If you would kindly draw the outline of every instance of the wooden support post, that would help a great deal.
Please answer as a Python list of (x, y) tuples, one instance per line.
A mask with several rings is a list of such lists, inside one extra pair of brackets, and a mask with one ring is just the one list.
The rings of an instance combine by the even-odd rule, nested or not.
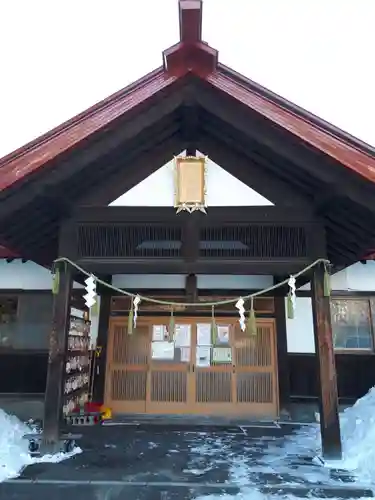
[(198, 302), (197, 278), (196, 274), (191, 274), (186, 277), (185, 292), (185, 297), (187, 302), (194, 302), (194, 303)]
[(52, 326), (49, 341), (49, 351), (47, 380), (45, 396), (42, 449), (43, 453), (52, 453), (60, 451), (60, 447), (59, 438), (61, 429), (63, 400), (64, 395), (63, 390), (68, 333), (69, 327), (70, 305), (72, 286), (72, 275), (70, 267), (62, 263), (57, 265), (59, 266), (59, 288), (58, 293), (54, 296), (53, 307)]
[(323, 456), (325, 459), (338, 460), (342, 458), (342, 453), (338, 407), (337, 378), (335, 364), (335, 358), (332, 337), (332, 332), (330, 306), (330, 298), (324, 295), (324, 274), (325, 270), (323, 264), (320, 264), (314, 268), (311, 285), (312, 293), (312, 305), (315, 345), (319, 386), (320, 424)]

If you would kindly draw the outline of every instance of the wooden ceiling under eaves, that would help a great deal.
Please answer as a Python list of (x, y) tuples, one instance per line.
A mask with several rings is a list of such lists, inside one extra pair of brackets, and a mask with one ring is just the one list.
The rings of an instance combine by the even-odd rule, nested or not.
[(239, 179), (278, 205), (309, 208), (324, 221), (327, 234), (328, 256), (337, 267), (344, 267), (364, 257), (375, 245), (375, 153), (374, 149), (277, 96), (217, 62), (217, 53), (200, 40), (201, 2), (180, 0), (180, 43), (164, 52), (164, 66), (18, 151), (0, 160), (0, 244), (7, 245), (23, 257), (48, 265), (57, 255), (59, 222), (80, 204), (106, 205), (144, 179), (185, 148), (198, 149)]

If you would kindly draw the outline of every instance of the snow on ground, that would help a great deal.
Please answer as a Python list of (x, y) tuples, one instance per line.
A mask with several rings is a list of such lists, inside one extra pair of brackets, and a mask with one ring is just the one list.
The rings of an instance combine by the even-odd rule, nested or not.
[(82, 451), (77, 447), (72, 453), (66, 454), (47, 455), (40, 457), (31, 457), (28, 451), (28, 441), (23, 439), (23, 435), (32, 432), (29, 427), (20, 421), (17, 417), (9, 415), (0, 408), (0, 482), (12, 478), (17, 477), (27, 465), (29, 465), (40, 462), (48, 462), (57, 463)]
[[(360, 399), (351, 407), (347, 408), (344, 412), (340, 414), (340, 422), (343, 451), (343, 460), (339, 462), (327, 462), (326, 467), (335, 468), (339, 467), (354, 472), (356, 476), (361, 483), (375, 487), (375, 386), (365, 396)], [(320, 429), (318, 425), (308, 428), (303, 428), (290, 439), (289, 445), (313, 449), (318, 444), (317, 452), (320, 456), (321, 450)]]
[[(357, 401), (355, 405), (347, 409), (340, 415), (341, 433), (343, 449), (343, 461), (326, 463), (326, 467), (351, 471), (356, 477), (357, 483), (375, 489), (375, 386), (362, 398)], [(267, 467), (272, 471), (279, 474), (288, 473), (288, 467), (285, 458), (295, 456), (308, 456), (314, 454), (321, 455), (321, 444), (319, 423), (303, 427), (294, 434), (286, 438), (284, 445), (281, 447), (270, 440), (267, 453), (257, 466), (250, 465), (239, 457), (233, 457), (230, 482), (242, 486), (240, 493), (233, 495), (215, 495), (201, 496), (196, 500), (267, 500), (275, 497), (271, 495), (264, 495), (255, 489), (247, 487), (250, 472), (267, 472)], [(295, 468), (293, 473), (303, 475), (305, 480), (313, 483), (321, 480), (319, 469), (324, 473), (323, 467), (314, 469), (301, 467), (299, 471)], [(223, 445), (222, 443), (207, 443), (197, 451), (205, 454), (209, 453), (214, 455)], [(293, 500), (293, 496), (285, 496), (282, 498)]]

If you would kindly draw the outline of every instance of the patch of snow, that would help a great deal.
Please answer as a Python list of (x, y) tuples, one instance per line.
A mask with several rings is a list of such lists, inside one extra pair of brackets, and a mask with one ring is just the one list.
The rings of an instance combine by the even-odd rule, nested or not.
[[(375, 486), (375, 388), (372, 388), (366, 395), (358, 400), (353, 406), (346, 409), (340, 415), (340, 424), (343, 453), (343, 459), (340, 461), (330, 461), (324, 462), (324, 466), (328, 468), (335, 469), (339, 468), (350, 471), (356, 476), (357, 481), (364, 485)], [(306, 455), (306, 451), (311, 451), (321, 457), (321, 445), (320, 426), (318, 424), (303, 427), (287, 440), (284, 448), (286, 453), (300, 453)]]
[(43, 462), (58, 463), (75, 455), (82, 452), (81, 448), (76, 448), (70, 453), (60, 453), (53, 455), (47, 455), (39, 457), (31, 457), (28, 451), (28, 440), (23, 438), (24, 435), (32, 433), (33, 429), (23, 423), (15, 416), (9, 415), (0, 408), (0, 483), (8, 479), (18, 477), (26, 466)]
[[(353, 406), (348, 408), (340, 415), (341, 433), (343, 448), (343, 461), (339, 463), (342, 468), (354, 471), (359, 480), (365, 484), (375, 486), (375, 386), (363, 397), (358, 400)], [(337, 466), (337, 464), (331, 464), (327, 463), (327, 466)]]
[[(199, 496), (194, 500), (297, 500), (301, 497), (296, 497), (292, 495), (280, 495), (264, 494), (259, 491), (255, 489), (245, 489), (236, 494), (216, 494)], [(310, 498), (316, 500), (327, 500), (327, 498), (320, 498), (315, 496)], [(343, 499), (333, 498), (329, 497), (333, 500), (341, 500)], [(356, 499), (359, 500), (368, 500), (368, 498), (364, 498), (362, 499)]]

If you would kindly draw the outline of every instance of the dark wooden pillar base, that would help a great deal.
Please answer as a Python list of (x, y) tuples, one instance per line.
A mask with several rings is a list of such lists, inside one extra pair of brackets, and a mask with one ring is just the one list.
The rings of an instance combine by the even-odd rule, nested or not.
[(314, 268), (311, 286), (312, 290), (312, 303), (314, 330), (315, 346), (317, 362), (317, 370), (319, 381), (320, 424), (323, 456), (325, 459), (338, 460), (342, 458), (342, 453), (338, 406), (337, 379), (335, 364), (335, 358), (332, 337), (332, 332), (330, 308), (330, 298), (324, 296), (324, 265), (320, 264)]
[(49, 342), (49, 354), (46, 386), (43, 425), (43, 441), (42, 445), (43, 451), (53, 452), (60, 449), (60, 428), (62, 420), (63, 396), (63, 388), (65, 373), (65, 367), (70, 310), (70, 304), (72, 285), (72, 276), (70, 268), (64, 264), (59, 264), (59, 272), (60, 276), (58, 293), (54, 296), (53, 309), (52, 325)]

